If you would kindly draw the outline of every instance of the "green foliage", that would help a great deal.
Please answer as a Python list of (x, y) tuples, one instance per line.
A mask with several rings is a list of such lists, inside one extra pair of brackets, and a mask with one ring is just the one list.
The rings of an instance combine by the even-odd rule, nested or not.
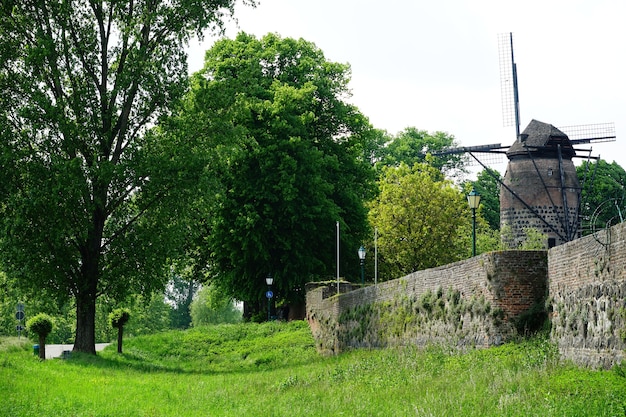
[(466, 173), (467, 155), (461, 154), (453, 154), (432, 156), (432, 154), (454, 148), (459, 145), (453, 136), (444, 132), (429, 133), (414, 127), (409, 127), (396, 135), (387, 139), (378, 152), (378, 159), (376, 166), (380, 172), (383, 167), (397, 167), (403, 164), (411, 166), (417, 163), (425, 163), (435, 168), (445, 176), (451, 178), (459, 177)]
[(94, 353), (96, 297), (104, 293), (118, 300), (134, 292), (149, 293), (164, 286), (167, 276), (165, 265), (182, 253), (190, 226), (182, 211), (199, 198), (206, 163), (198, 163), (197, 145), (188, 138), (186, 142), (159, 142), (155, 135), (146, 135), (147, 130), (176, 107), (189, 85), (184, 47), (191, 37), (222, 26), (222, 18), (234, 11), (234, 0), (127, 2), (60, 2), (37, 0), (3, 3), (0, 27), (0, 185), (0, 228), (4, 231), (0, 243), (0, 260), (5, 270), (25, 291), (36, 292), (43, 289), (62, 302), (74, 297), (77, 313), (75, 350)]
[(129, 300), (130, 304), (130, 311), (132, 319), (124, 328), (125, 334), (135, 336), (152, 334), (164, 331), (170, 329), (170, 323), (171, 307), (166, 303), (162, 294), (155, 294), (149, 297), (137, 296)]
[(114, 328), (124, 327), (129, 320), (131, 316), (130, 311), (124, 308), (119, 308), (114, 310), (110, 313), (108, 317), (110, 325)]
[(216, 285), (210, 284), (201, 288), (191, 305), (191, 311), (192, 323), (194, 327), (198, 327), (206, 325), (226, 323), (236, 323), (241, 321), (241, 311), (235, 307), (233, 300), (225, 293), (219, 290)]
[(626, 215), (625, 199), (626, 171), (616, 161), (610, 164), (604, 160), (600, 159), (595, 164), (585, 161), (580, 165), (576, 167), (578, 178), (583, 187), (581, 194), (581, 212), (583, 220), (583, 234), (587, 234), (621, 222)]
[(320, 357), (317, 352), (306, 322), (230, 325), (171, 332), (127, 340), (127, 353), (117, 356), (110, 347), (97, 356), (73, 354), (70, 360), (48, 362), (44, 366), (34, 359), (30, 349), (3, 350), (0, 340), (0, 390), (4, 395), (0, 416), (52, 415), (57, 416), (102, 416), (121, 415), (170, 416), (214, 415), (225, 416), (259, 415), (322, 416), (348, 414), (355, 416), (459, 415), (470, 416), (622, 416), (626, 405), (626, 379), (617, 372), (590, 370), (559, 363), (556, 346), (542, 338), (459, 354), (435, 347), (420, 349), (412, 347), (378, 350), (362, 349), (331, 357)]
[[(269, 34), (260, 39), (241, 32), (234, 40), (222, 39), (206, 52), (204, 69), (192, 77), (192, 90), (184, 111), (174, 122), (186, 126), (188, 135), (210, 138), (212, 153), (217, 156), (208, 169), (217, 181), (215, 199), (209, 208), (205, 239), (199, 242), (198, 251), (210, 254), (210, 278), (229, 296), (252, 304), (264, 301), (265, 277), (270, 272), (275, 278), (273, 288), (278, 301), (303, 302), (303, 285), (314, 276), (332, 275), (335, 269), (334, 250), (309, 250), (313, 248), (331, 248), (335, 246), (335, 222), (341, 222), (341, 249), (355, 254), (367, 231), (366, 210), (363, 203), (373, 192), (373, 174), (369, 159), (375, 134), (365, 117), (345, 100), (348, 95), (349, 65), (326, 61), (322, 52), (312, 43)], [(358, 277), (358, 268), (351, 259), (342, 259), (342, 270)]]
[(191, 275), (192, 272), (188, 270), (188, 274), (184, 277), (174, 273), (167, 286), (165, 295), (166, 301), (172, 305), (171, 318), (171, 326), (174, 328), (188, 328), (191, 324), (191, 305), (200, 285)]
[(514, 324), (517, 330), (518, 334), (526, 336), (532, 334), (542, 331), (546, 334), (549, 334), (550, 328), (550, 323), (546, 307), (545, 302), (537, 302), (528, 310), (519, 315), (515, 320)]
[(471, 224), (465, 196), (449, 182), (440, 180), (440, 172), (426, 164), (416, 164), (411, 168), (402, 164), (397, 167), (384, 168), (379, 184), (380, 194), (370, 205), (370, 223), (379, 229), (378, 245), (381, 265), (381, 269), (388, 278), (395, 278), (419, 270), (441, 265), (462, 259), (467, 249), (459, 232), (464, 225)]
[(505, 225), (501, 228), (500, 235), (501, 240), (500, 243), (500, 250), (507, 250), (511, 249), (524, 250), (543, 250), (547, 249), (547, 235), (538, 229), (530, 227), (523, 229), (523, 236), (520, 238), (515, 238), (511, 228), (509, 225)]
[(26, 325), (28, 331), (33, 333), (44, 339), (50, 334), (54, 326), (54, 319), (50, 316), (44, 313), (40, 313), (27, 320)]
[(494, 230), (500, 230), (500, 204), (499, 200), (500, 192), (500, 184), (501, 176), (499, 172), (489, 168), (481, 170), (477, 175), (477, 179), (463, 188), (468, 192), (473, 188), (479, 193), (481, 197), (479, 210), (480, 214), (486, 221), (489, 227)]

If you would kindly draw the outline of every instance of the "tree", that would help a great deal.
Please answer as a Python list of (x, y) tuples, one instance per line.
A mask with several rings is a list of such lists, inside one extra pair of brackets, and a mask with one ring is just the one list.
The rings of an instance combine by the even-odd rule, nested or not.
[(412, 127), (408, 127), (403, 131), (391, 137), (385, 145), (380, 149), (377, 167), (392, 166), (396, 167), (403, 163), (410, 167), (417, 163), (427, 163), (437, 169), (445, 176), (454, 178), (466, 173), (467, 156), (463, 154), (431, 155), (457, 147), (458, 143), (452, 135), (444, 132), (436, 132), (432, 133)]
[(236, 323), (240, 321), (242, 316), (241, 311), (236, 308), (232, 299), (226, 293), (219, 291), (216, 285), (211, 284), (201, 288), (191, 305), (191, 314), (193, 326), (198, 327), (204, 325), (226, 323)]
[(187, 137), (185, 142), (160, 143), (158, 135), (146, 135), (147, 129), (170, 111), (185, 92), (188, 78), (184, 46), (193, 34), (200, 35), (206, 29), (220, 29), (225, 14), (232, 13), (234, 0), (120, 1), (102, 1), (4, 0), (0, 17), (0, 164), (0, 220), (3, 232), (0, 242), (0, 257), (6, 272), (34, 291), (44, 288), (60, 299), (74, 296), (77, 310), (75, 350), (95, 354), (95, 322), (96, 298), (105, 293), (118, 300), (130, 292), (163, 289), (167, 275), (164, 266), (181, 245), (185, 204), (197, 194), (201, 166), (190, 154), (199, 147)]
[(500, 204), (499, 200), (501, 183), (501, 175), (493, 169), (487, 168), (479, 172), (475, 181), (471, 182), (471, 185), (465, 187), (465, 190), (468, 194), (472, 187), (479, 193), (481, 197), (479, 210), (482, 216), (487, 222), (490, 228), (496, 230), (500, 230)]
[(303, 284), (313, 277), (332, 275), (335, 269), (335, 222), (341, 222), (343, 250), (355, 254), (367, 231), (366, 210), (363, 202), (373, 191), (373, 174), (369, 159), (374, 133), (366, 118), (353, 106), (347, 103), (349, 70), (347, 65), (327, 61), (322, 52), (311, 43), (270, 34), (260, 39), (242, 32), (233, 40), (225, 39), (218, 42), (206, 53), (204, 69), (193, 76), (192, 92), (182, 119), (191, 121), (189, 134), (209, 136), (215, 141), (214, 152), (220, 158), (211, 168), (220, 188), (209, 216), (206, 239), (212, 281), (230, 296), (255, 306), (250, 313), (263, 307), (266, 275), (271, 273), (275, 278), (273, 288), (276, 295), (286, 302), (301, 303), (304, 297)]
[(165, 298), (163, 294), (155, 294), (148, 296), (133, 296), (128, 298), (129, 306), (132, 317), (132, 321), (127, 324), (125, 332), (129, 335), (136, 336), (158, 333), (167, 330), (171, 328), (171, 306), (165, 302)]
[(626, 172), (617, 162), (609, 163), (601, 159), (594, 163), (585, 161), (576, 168), (579, 181), (583, 187), (581, 195), (581, 212), (583, 220), (583, 233), (587, 234), (614, 224), (621, 222), (626, 215), (625, 187), (626, 183)]
[(112, 327), (118, 329), (117, 342), (117, 352), (121, 354), (122, 352), (123, 333), (123, 329), (126, 324), (130, 318), (130, 311), (127, 309), (119, 308), (112, 311), (109, 315), (109, 322)]
[(174, 328), (188, 328), (191, 324), (192, 320), (191, 315), (191, 304), (195, 295), (200, 287), (199, 283), (192, 279), (183, 277), (178, 274), (173, 274), (167, 286), (165, 296), (166, 301), (171, 304), (172, 308), (171, 313), (171, 326)]
[(54, 321), (52, 317), (44, 313), (39, 313), (28, 320), (26, 324), (28, 330), (38, 336), (39, 350), (39, 358), (43, 360), (47, 359), (46, 358), (45, 349), (46, 339), (52, 330), (54, 325)]
[(386, 272), (391, 279), (416, 271), (449, 263), (462, 259), (467, 250), (458, 231), (470, 223), (469, 210), (464, 195), (448, 181), (440, 180), (440, 171), (425, 164), (416, 164), (411, 168), (402, 162), (398, 167), (384, 167), (379, 184), (380, 194), (370, 205), (370, 223), (378, 229), (378, 246), (381, 262), (385, 264)]

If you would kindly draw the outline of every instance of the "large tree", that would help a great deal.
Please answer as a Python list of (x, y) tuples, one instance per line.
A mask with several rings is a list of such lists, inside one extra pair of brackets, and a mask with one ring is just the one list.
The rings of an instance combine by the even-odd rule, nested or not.
[(242, 32), (236, 38), (220, 40), (206, 54), (204, 69), (193, 76), (192, 93), (183, 120), (192, 120), (186, 124), (190, 135), (210, 136), (218, 159), (213, 171), (221, 186), (211, 213), (206, 242), (215, 283), (230, 295), (251, 305), (262, 307), (266, 287), (264, 278), (269, 274), (274, 276), (273, 289), (281, 300), (300, 303), (303, 299), (303, 284), (313, 277), (334, 276), (336, 246), (335, 242), (336, 222), (340, 221), (342, 253), (348, 253), (341, 270), (347, 276), (352, 272), (347, 265), (354, 265), (354, 275), (358, 274), (357, 250), (367, 230), (365, 202), (373, 187), (373, 173), (369, 159), (374, 133), (366, 118), (348, 102), (349, 66), (327, 61), (321, 50), (311, 43), (270, 34), (260, 39)]
[(232, 14), (234, 0), (139, 0), (135, 1), (59, 0), (3, 0), (0, 18), (0, 85), (1, 185), (0, 219), (3, 233), (0, 240), (3, 268), (20, 283), (32, 290), (44, 289), (59, 298), (75, 297), (77, 313), (75, 350), (95, 353), (95, 326), (96, 298), (102, 294), (120, 298), (130, 291), (147, 291), (163, 286), (167, 275), (162, 267), (180, 243), (184, 203), (197, 191), (189, 188), (198, 181), (197, 172), (191, 172), (185, 153), (193, 147), (185, 142), (162, 144), (147, 138), (146, 130), (169, 110), (185, 92), (188, 80), (185, 47), (191, 36), (200, 35), (207, 29), (220, 29), (225, 15)]
[(369, 216), (371, 224), (378, 229), (378, 247), (382, 265), (383, 279), (392, 279), (419, 270), (437, 266), (463, 259), (467, 251), (467, 233), (470, 222), (469, 211), (465, 197), (453, 184), (446, 180), (441, 180), (439, 171), (426, 164), (415, 164), (411, 168), (402, 162), (398, 167), (385, 167), (379, 180), (380, 194), (371, 204)]

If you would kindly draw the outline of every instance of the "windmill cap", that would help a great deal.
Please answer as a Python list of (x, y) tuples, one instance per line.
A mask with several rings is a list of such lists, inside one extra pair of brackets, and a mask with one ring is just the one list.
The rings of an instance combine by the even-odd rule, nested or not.
[(544, 123), (533, 119), (520, 135), (520, 136), (509, 149), (506, 156), (510, 159), (513, 157), (529, 157), (529, 151), (532, 157), (555, 157), (558, 153), (558, 145), (561, 145), (561, 153), (563, 158), (570, 159), (575, 156), (575, 152), (571, 143), (567, 135), (557, 128), (550, 124)]

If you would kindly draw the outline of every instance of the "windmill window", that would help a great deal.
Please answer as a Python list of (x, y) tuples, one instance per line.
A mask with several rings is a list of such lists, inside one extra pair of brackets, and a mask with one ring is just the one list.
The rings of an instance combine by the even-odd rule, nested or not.
[(548, 168), (547, 173), (548, 176), (552, 176), (553, 172), (552, 168)]

